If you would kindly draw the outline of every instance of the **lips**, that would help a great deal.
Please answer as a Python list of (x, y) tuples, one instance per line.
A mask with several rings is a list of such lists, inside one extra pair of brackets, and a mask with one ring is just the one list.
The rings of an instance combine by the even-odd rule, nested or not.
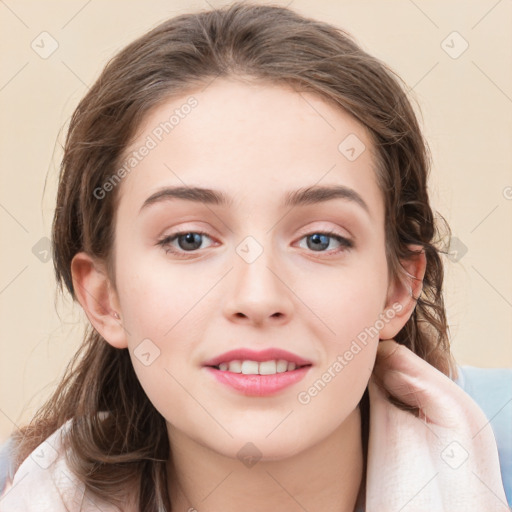
[(242, 348), (229, 351), (219, 355), (203, 363), (203, 366), (212, 367), (218, 367), (219, 364), (224, 363), (228, 363), (231, 361), (238, 360), (242, 361), (247, 360), (259, 362), (262, 362), (274, 360), (284, 360), (295, 363), (297, 367), (312, 365), (311, 361), (302, 358), (295, 354), (288, 351), (276, 348), (271, 348), (261, 351), (256, 351)]
[(298, 368), (292, 371), (271, 375), (248, 375), (233, 373), (226, 371), (221, 371), (212, 367), (204, 367), (203, 369), (213, 380), (218, 382), (235, 393), (253, 397), (261, 397), (277, 395), (286, 389), (292, 387), (302, 380), (311, 369), (311, 365)]

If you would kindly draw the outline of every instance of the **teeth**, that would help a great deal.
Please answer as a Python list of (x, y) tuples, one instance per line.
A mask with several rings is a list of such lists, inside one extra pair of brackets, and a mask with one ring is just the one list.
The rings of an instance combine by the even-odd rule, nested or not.
[(260, 362), (259, 365), (259, 374), (262, 375), (270, 375), (275, 374), (277, 373), (276, 368), (276, 361), (272, 360), (270, 361)]
[(237, 360), (233, 361), (229, 362), (231, 363), (225, 363), (229, 370), (230, 371), (234, 373), (241, 373), (242, 371), (242, 362)]
[(286, 371), (287, 371), (288, 366), (288, 362), (285, 360), (278, 360), (277, 362), (276, 369), (277, 373), (282, 373)]
[(259, 366), (258, 362), (254, 361), (247, 360), (242, 362), (241, 369), (241, 373), (244, 374), (258, 374), (259, 372)]
[(228, 371), (234, 373), (241, 373), (247, 375), (271, 375), (295, 370), (297, 366), (294, 362), (290, 362), (281, 359), (279, 360), (272, 360), (261, 362), (246, 360), (242, 361), (238, 360), (220, 363), (217, 368), (222, 371)]

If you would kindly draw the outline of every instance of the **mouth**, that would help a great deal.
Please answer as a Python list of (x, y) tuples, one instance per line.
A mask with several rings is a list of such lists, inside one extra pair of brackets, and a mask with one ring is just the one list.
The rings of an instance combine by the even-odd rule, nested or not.
[[(305, 365), (278, 373), (259, 373), (262, 371), (272, 371), (267, 369), (263, 361), (263, 370), (259, 369), (261, 364), (253, 361), (247, 361), (247, 365), (245, 360), (242, 364), (244, 371), (254, 372), (259, 371), (256, 373), (251, 373), (233, 372), (228, 369), (223, 370), (215, 366), (205, 366), (204, 370), (213, 378), (213, 382), (217, 382), (235, 392), (243, 395), (255, 397), (262, 397), (275, 395), (286, 388), (291, 387), (304, 378), (312, 366), (311, 364)], [(280, 368), (285, 368), (283, 364)]]
[(248, 396), (259, 397), (273, 395), (303, 379), (312, 366), (312, 362), (300, 357), (296, 354), (277, 348), (270, 348), (257, 352), (251, 349), (239, 348), (225, 353), (203, 363), (204, 370), (213, 378), (213, 382), (218, 382), (235, 392)]

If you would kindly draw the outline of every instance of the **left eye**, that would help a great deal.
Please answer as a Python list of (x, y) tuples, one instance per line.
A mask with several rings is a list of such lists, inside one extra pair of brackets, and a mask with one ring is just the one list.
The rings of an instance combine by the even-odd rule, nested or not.
[(330, 240), (335, 240), (342, 248), (334, 252), (340, 252), (346, 249), (349, 249), (353, 247), (353, 243), (348, 239), (333, 232), (315, 232), (305, 236), (300, 240), (307, 239), (307, 248), (311, 249), (315, 252), (326, 252), (322, 249), (328, 248), (330, 244)]

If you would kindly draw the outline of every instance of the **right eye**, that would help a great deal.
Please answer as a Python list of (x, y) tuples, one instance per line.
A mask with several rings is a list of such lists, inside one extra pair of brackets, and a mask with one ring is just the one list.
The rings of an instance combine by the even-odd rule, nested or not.
[[(199, 231), (179, 231), (166, 236), (158, 241), (158, 245), (161, 245), (164, 249), (166, 253), (171, 253), (181, 257), (186, 257), (186, 253), (191, 253), (198, 250), (202, 244), (202, 237), (210, 238), (205, 232)], [(177, 241), (177, 247), (172, 243)]]

